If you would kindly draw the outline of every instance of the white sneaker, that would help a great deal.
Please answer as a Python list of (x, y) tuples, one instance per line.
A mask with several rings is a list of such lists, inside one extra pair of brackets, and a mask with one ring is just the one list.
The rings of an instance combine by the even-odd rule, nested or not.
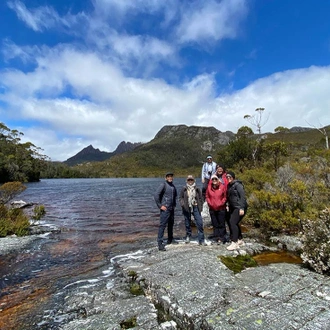
[(227, 250), (231, 251), (234, 250), (239, 249), (239, 247), (238, 243), (232, 242), (227, 248)]
[(238, 240), (237, 244), (240, 246), (245, 246), (245, 242), (242, 240)]

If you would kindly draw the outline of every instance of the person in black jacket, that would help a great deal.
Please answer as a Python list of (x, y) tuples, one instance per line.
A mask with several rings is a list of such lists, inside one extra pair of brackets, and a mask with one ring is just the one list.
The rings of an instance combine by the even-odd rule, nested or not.
[(203, 202), (202, 191), (196, 185), (194, 177), (189, 174), (186, 180), (186, 185), (182, 188), (180, 193), (179, 200), (185, 220), (186, 234), (186, 243), (189, 243), (192, 234), (191, 225), (191, 218), (193, 214), (196, 225), (198, 232), (198, 241), (199, 245), (207, 245), (205, 242), (204, 232), (203, 225), (203, 221), (201, 213), (203, 206)]
[(165, 174), (165, 182), (160, 185), (157, 190), (154, 196), (155, 201), (157, 205), (160, 210), (160, 222), (157, 239), (159, 251), (166, 251), (163, 241), (163, 237), (166, 225), (168, 229), (168, 237), (167, 244), (171, 244), (174, 243), (173, 236), (174, 216), (174, 212), (176, 205), (177, 192), (176, 188), (173, 183), (173, 179), (174, 175), (171, 171)]
[(235, 173), (231, 171), (228, 171), (226, 177), (228, 181), (227, 192), (227, 201), (229, 209), (228, 209), (230, 216), (229, 223), (232, 243), (227, 248), (227, 250), (235, 250), (240, 248), (238, 247), (245, 245), (242, 235), (240, 224), (241, 221), (245, 215), (247, 210), (247, 203), (244, 189), (243, 185), (241, 181), (235, 179)]

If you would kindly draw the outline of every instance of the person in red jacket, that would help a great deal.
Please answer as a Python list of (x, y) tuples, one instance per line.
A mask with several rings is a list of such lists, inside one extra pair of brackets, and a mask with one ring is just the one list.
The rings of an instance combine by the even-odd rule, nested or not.
[(226, 212), (226, 185), (220, 181), (217, 175), (212, 175), (210, 182), (207, 188), (206, 195), (206, 200), (209, 207), (209, 211), (212, 223), (214, 240), (218, 243), (226, 243), (226, 220), (225, 216)]

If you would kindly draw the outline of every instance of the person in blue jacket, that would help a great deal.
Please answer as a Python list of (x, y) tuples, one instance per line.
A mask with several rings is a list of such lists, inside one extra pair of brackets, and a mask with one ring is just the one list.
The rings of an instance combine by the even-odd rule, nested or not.
[(158, 208), (160, 209), (160, 222), (157, 239), (159, 251), (166, 251), (165, 246), (163, 240), (164, 232), (167, 225), (168, 231), (168, 237), (167, 244), (171, 244), (174, 243), (173, 236), (174, 217), (174, 213), (176, 205), (177, 193), (177, 189), (173, 183), (173, 179), (174, 175), (171, 171), (165, 174), (165, 182), (160, 185), (156, 191), (154, 198)]

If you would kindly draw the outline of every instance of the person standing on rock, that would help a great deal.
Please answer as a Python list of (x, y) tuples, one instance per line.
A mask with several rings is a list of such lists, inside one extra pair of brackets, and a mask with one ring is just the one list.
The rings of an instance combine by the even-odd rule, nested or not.
[(174, 211), (176, 206), (177, 192), (175, 185), (173, 183), (173, 179), (174, 175), (171, 171), (165, 174), (165, 182), (160, 185), (156, 191), (154, 198), (157, 205), (160, 210), (160, 223), (158, 233), (158, 239), (157, 237), (158, 247), (159, 251), (166, 251), (165, 246), (163, 241), (163, 237), (166, 226), (168, 230), (168, 237), (167, 244), (171, 244), (174, 243), (173, 237), (174, 215)]
[(213, 239), (218, 243), (226, 243), (226, 221), (225, 217), (226, 207), (226, 185), (221, 182), (215, 173), (211, 178), (211, 182), (207, 188), (206, 195), (206, 199), (208, 206), (213, 228)]
[(227, 250), (234, 250), (238, 249), (245, 244), (243, 240), (242, 232), (240, 227), (240, 223), (246, 213), (247, 209), (247, 203), (244, 189), (243, 185), (241, 181), (235, 179), (235, 173), (231, 171), (228, 171), (227, 174), (228, 183), (227, 192), (228, 209), (230, 216), (229, 223), (231, 234), (231, 238), (232, 242), (227, 248)]
[(220, 182), (226, 186), (227, 188), (228, 182), (228, 181), (226, 177), (226, 171), (225, 166), (221, 164), (217, 164), (216, 166), (216, 170), (215, 175), (219, 178)]
[(205, 202), (206, 196), (206, 191), (210, 180), (213, 174), (215, 174), (216, 170), (216, 163), (212, 160), (212, 156), (208, 155), (210, 156), (207, 156), (207, 160), (203, 165), (201, 175), (201, 180), (203, 185), (202, 190), (203, 202)]
[(182, 187), (179, 197), (179, 201), (181, 206), (185, 221), (186, 233), (186, 243), (190, 243), (190, 239), (192, 234), (191, 225), (191, 220), (192, 214), (198, 231), (198, 241), (199, 245), (207, 245), (205, 242), (203, 223), (201, 213), (203, 205), (202, 191), (196, 185), (195, 179), (192, 175), (188, 175), (186, 181), (186, 185)]

